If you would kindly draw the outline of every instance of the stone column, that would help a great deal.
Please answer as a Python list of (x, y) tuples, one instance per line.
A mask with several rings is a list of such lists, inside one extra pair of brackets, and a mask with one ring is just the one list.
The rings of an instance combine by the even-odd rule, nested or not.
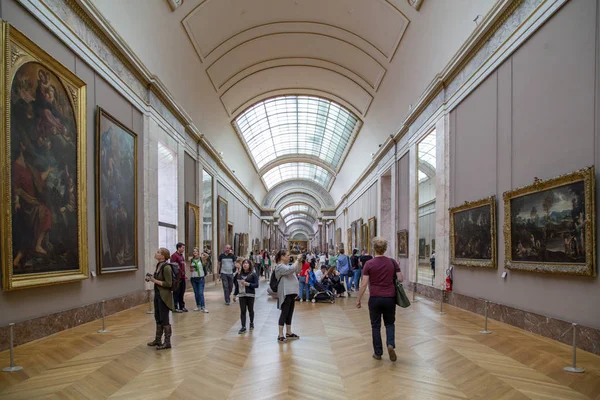
[(450, 180), (449, 169), (449, 114), (446, 114), (436, 122), (436, 235), (436, 274), (434, 282), (434, 286), (440, 290), (445, 280), (445, 272), (449, 265), (449, 184)]
[(417, 143), (411, 145), (409, 152), (409, 235), (408, 280), (411, 282), (417, 282), (417, 271), (418, 257), (417, 253), (418, 247), (418, 202), (417, 195), (418, 175), (417, 168), (418, 158)]

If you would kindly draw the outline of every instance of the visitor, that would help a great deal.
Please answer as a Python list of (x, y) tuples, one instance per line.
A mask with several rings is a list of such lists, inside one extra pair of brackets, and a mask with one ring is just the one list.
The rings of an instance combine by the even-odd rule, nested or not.
[(359, 259), (359, 263), (360, 267), (358, 273), (355, 272), (354, 283), (356, 290), (358, 290), (360, 286), (360, 282), (362, 274), (363, 269), (367, 262), (373, 258), (370, 254), (369, 254), (367, 249), (363, 249), (362, 254)]
[(335, 291), (338, 297), (343, 297), (343, 295), (346, 290), (342, 282), (340, 277), (340, 273), (336, 269), (336, 267), (330, 267), (327, 271), (323, 281), (325, 282), (327, 287), (331, 290)]
[(186, 273), (184, 251), (185, 253), (185, 244), (179, 241), (176, 245), (176, 251), (171, 255), (170, 262), (179, 264), (180, 272), (180, 282), (179, 287), (173, 289), (173, 293), (175, 308), (175, 312), (180, 313), (189, 311), (185, 307), (184, 297), (186, 289)]
[(433, 276), (434, 279), (435, 277), (435, 250), (433, 250), (430, 259), (430, 263)]
[(332, 250), (330, 253), (328, 266), (331, 267), (337, 267), (337, 261), (338, 257)]
[(223, 290), (225, 302), (225, 305), (229, 306), (230, 304), (233, 287), (233, 283), (234, 263), (236, 259), (231, 249), (231, 245), (227, 244), (225, 247), (224, 252), (218, 257), (218, 261), (219, 265), (217, 274), (219, 275), (223, 285)]
[(344, 280), (346, 285), (346, 289), (348, 292), (348, 297), (350, 297), (350, 288), (351, 290), (350, 281), (350, 262), (348, 257), (344, 253), (344, 249), (340, 249), (340, 254), (337, 260), (337, 269), (341, 277), (342, 283)]
[[(281, 250), (275, 254), (275, 261), (276, 265), (274, 270), (275, 276), (278, 281), (278, 307), (281, 311), (278, 325), (279, 329), (278, 342), (283, 343), (290, 339), (299, 339), (299, 336), (292, 332), (291, 326), (295, 303), (295, 299), (298, 294), (298, 281), (296, 274), (301, 270), (301, 264), (297, 263), (294, 265), (288, 265), (290, 257), (286, 250)], [(286, 334), (283, 333), (284, 325), (286, 329)]]
[(272, 260), (271, 262), (272, 257), (270, 256), (268, 251), (264, 251), (264, 263), (265, 277), (268, 281), (269, 280), (272, 272)]
[(324, 265), (326, 265), (326, 253), (321, 253), (319, 257), (319, 268)]
[(324, 264), (322, 264), (320, 268), (315, 273), (315, 278), (317, 282), (321, 283), (327, 271), (327, 266)]
[(190, 261), (191, 282), (194, 292), (196, 304), (196, 308), (192, 311), (200, 311), (204, 313), (209, 313), (205, 306), (204, 290), (205, 286), (205, 279), (208, 273), (208, 261), (209, 255), (204, 251), (200, 257), (198, 248), (194, 248), (192, 257)]
[[(352, 284), (352, 287), (356, 289), (356, 291), (358, 291), (359, 285), (358, 286), (358, 282), (360, 279), (360, 270), (359, 249), (355, 248), (352, 255), (351, 260), (351, 267), (350, 276)], [(354, 290), (353, 288), (351, 291)]]
[(393, 259), (383, 256), (387, 248), (387, 241), (380, 237), (373, 238), (373, 244), (375, 252), (375, 258), (367, 262), (363, 270), (363, 278), (357, 298), (356, 307), (361, 309), (361, 300), (368, 285), (370, 294), (368, 305), (372, 330), (372, 339), (374, 351), (373, 357), (377, 360), (381, 360), (383, 352), (381, 333), (381, 318), (383, 317), (384, 323), (386, 330), (386, 343), (389, 356), (391, 361), (395, 362), (397, 358), (395, 351), (395, 325), (396, 290), (394, 280), (395, 273), (399, 282), (403, 282), (403, 277), (398, 263)]
[(299, 283), (299, 292), (300, 302), (309, 301), (310, 290), (309, 279), (310, 279), (309, 275), (310, 265), (307, 261), (306, 256), (302, 255), (298, 257), (298, 261), (302, 266), (301, 272), (298, 277)]
[[(154, 314), (156, 325), (156, 335), (154, 341), (147, 343), (148, 346), (156, 346), (156, 350), (170, 349), (171, 345), (170, 339), (172, 334), (172, 328), (169, 321), (169, 310), (174, 310), (174, 302), (171, 290), (173, 281), (172, 268), (168, 262), (170, 255), (169, 249), (163, 248), (159, 248), (153, 257), (158, 261), (154, 274), (147, 273), (145, 281), (154, 283)], [(165, 337), (164, 343), (162, 343), (162, 338), (163, 332)]]
[(234, 294), (234, 301), (239, 297), (241, 328), (238, 332), (238, 334), (243, 334), (247, 331), (246, 326), (246, 311), (249, 313), (250, 323), (249, 329), (254, 330), (254, 311), (255, 291), (259, 286), (259, 279), (253, 268), (251, 260), (243, 260), (241, 269), (237, 273), (234, 278), (235, 293)]

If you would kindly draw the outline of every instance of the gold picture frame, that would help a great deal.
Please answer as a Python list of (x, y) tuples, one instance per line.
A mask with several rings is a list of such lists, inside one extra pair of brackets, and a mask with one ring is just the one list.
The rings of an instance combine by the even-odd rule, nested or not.
[[(361, 236), (362, 238), (360, 251), (369, 249), (370, 246), (369, 241), (369, 235), (368, 224), (366, 223), (362, 223), (361, 225)], [(361, 221), (362, 222), (362, 218)]]
[(408, 253), (409, 245), (408, 238), (409, 234), (407, 229), (402, 229), (404, 230), (399, 230), (397, 233), (397, 248), (398, 258), (408, 258)]
[(346, 254), (351, 254), (352, 248), (352, 228), (348, 228), (347, 231), (347, 245)]
[(377, 235), (377, 231), (376, 218), (374, 215), (373, 217), (369, 218), (368, 222), (369, 232), (369, 253), (374, 256), (373, 240)]
[[(5, 291), (64, 283), (87, 279), (89, 274), (87, 223), (87, 184), (86, 83), (7, 22), (1, 22), (1, 32), (2, 60), (0, 64), (0, 91), (2, 95), (2, 116), (0, 120), (0, 130), (4, 138), (0, 141), (0, 173), (1, 177), (0, 224), (0, 235), (2, 242), (2, 286)], [(31, 161), (38, 156), (32, 149), (40, 144), (40, 140), (49, 142), (53, 139), (51, 135), (42, 135), (37, 131), (31, 133), (39, 136), (35, 144), (26, 138), (28, 131), (52, 124), (52, 119), (62, 141), (63, 147), (47, 147), (46, 156), (51, 157), (61, 154), (64, 161), (61, 166), (48, 162), (46, 170), (37, 169), (45, 182), (49, 179), (56, 181), (60, 175), (67, 184), (65, 200), (60, 205), (49, 200), (43, 201), (31, 194), (22, 186), (13, 191), (13, 161), (26, 165), (20, 169), (25, 176), (30, 162), (23, 156), (26, 151)], [(17, 218), (28, 218), (37, 220), (18, 226), (21, 231), (16, 240), (23, 244), (22, 249), (14, 254), (13, 210)], [(51, 244), (50, 227), (61, 230), (60, 236), (77, 249), (77, 255), (65, 249), (70, 247), (63, 240), (61, 250)], [(25, 124), (26, 115), (31, 116), (34, 128)], [(36, 97), (43, 97), (45, 102), (33, 102)], [(60, 263), (74, 263), (64, 269)], [(11, 159), (19, 149), (20, 153), (15, 160)], [(43, 108), (38, 113), (34, 113), (34, 107)], [(25, 264), (27, 257), (34, 264)], [(62, 219), (52, 217), (58, 212)], [(12, 99), (12, 93), (17, 93), (18, 98)], [(37, 168), (45, 168), (39, 163)], [(26, 224), (33, 225), (29, 230)]]
[[(486, 198), (470, 202), (466, 202), (460, 206), (454, 207), (449, 209), (450, 219), (450, 263), (455, 266), (491, 268), (497, 268), (496, 211), (496, 196), (491, 196)], [(470, 238), (477, 238), (478, 242), (475, 246), (470, 240), (466, 241), (462, 239), (470, 236)], [(460, 220), (457, 227), (457, 218)], [(457, 230), (463, 230), (458, 233)]]
[[(98, 105), (96, 117), (96, 142), (95, 155), (96, 177), (96, 233), (97, 273), (102, 274), (131, 271), (136, 271), (138, 267), (138, 226), (137, 167), (137, 135)], [(103, 183), (109, 180), (108, 176), (103, 176), (109, 162), (103, 159), (104, 145), (111, 145), (107, 142), (117, 138), (118, 130), (122, 131), (127, 137), (132, 139), (132, 153), (131, 157), (133, 177), (132, 182), (127, 180), (124, 173), (126, 165), (115, 166), (120, 160), (114, 156), (110, 163), (121, 170), (123, 178), (119, 187), (105, 188)], [(111, 195), (114, 190), (120, 195), (118, 201), (122, 204), (120, 210), (124, 210), (124, 215), (133, 215), (131, 226), (112, 226), (107, 222), (108, 214), (118, 215), (117, 211), (105, 212), (102, 204), (113, 203), (114, 199), (103, 202), (106, 191)], [(116, 246), (119, 242), (127, 243), (126, 236), (120, 236), (112, 240), (108, 239), (107, 247), (109, 256), (105, 258), (104, 253), (105, 247), (104, 238), (115, 237), (118, 232), (125, 235), (128, 230), (133, 235), (132, 240), (133, 254), (123, 248), (113, 252), (111, 242)], [(116, 254), (127, 254), (121, 257), (123, 262), (133, 256), (133, 265), (123, 265), (115, 267), (107, 265), (119, 258)], [(105, 134), (109, 135), (113, 127), (117, 130), (114, 137), (101, 137)], [(119, 142), (119, 150), (127, 149), (127, 146)], [(108, 130), (102, 130), (105, 123), (109, 123)], [(133, 199), (133, 207), (128, 207), (127, 203)], [(129, 190), (133, 190), (133, 196), (126, 196)], [(110, 149), (104, 154), (114, 154), (115, 152)], [(111, 186), (112, 182), (106, 182)]]
[[(534, 179), (534, 184), (504, 193), (504, 220), (505, 268), (513, 270), (569, 275), (596, 276), (595, 213), (595, 171), (593, 166), (547, 180)], [(560, 203), (556, 204), (554, 199), (561, 199)]]
[(218, 195), (217, 204), (217, 248), (214, 254), (219, 254), (224, 251), (224, 247), (227, 243), (229, 239), (228, 234), (228, 203), (226, 199)]
[[(186, 202), (185, 213), (185, 246), (187, 255), (186, 259), (193, 256), (193, 250), (195, 247), (202, 251), (200, 247), (200, 207), (190, 202)], [(193, 223), (192, 227), (190, 223), (190, 219), (192, 216), (195, 217)], [(192, 236), (194, 240), (192, 242)]]

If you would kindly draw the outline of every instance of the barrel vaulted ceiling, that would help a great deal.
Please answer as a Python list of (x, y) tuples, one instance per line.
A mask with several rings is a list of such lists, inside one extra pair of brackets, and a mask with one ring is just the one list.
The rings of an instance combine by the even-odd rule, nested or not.
[(473, 17), (488, 12), (493, 0), (153, 0), (79, 0), (94, 4), (149, 69), (158, 76), (231, 168), (252, 193), (281, 216), (293, 207), (311, 207), (305, 214), (299, 210), (286, 216), (287, 228), (312, 226), (323, 209), (331, 209), (369, 163), (379, 144), (397, 131), (409, 109), (474, 29)]

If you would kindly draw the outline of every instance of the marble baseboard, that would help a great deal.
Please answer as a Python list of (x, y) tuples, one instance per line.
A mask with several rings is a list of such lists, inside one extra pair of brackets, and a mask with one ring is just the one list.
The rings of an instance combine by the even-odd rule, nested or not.
[[(53, 334), (80, 325), (100, 319), (102, 316), (101, 302), (92, 304), (25, 321), (15, 323), (14, 330), (15, 342), (15, 346), (21, 345)], [(148, 302), (148, 290), (105, 301), (105, 315), (109, 315), (143, 304)], [(9, 326), (2, 326), (0, 329), (0, 352), (9, 348)]]
[[(571, 323), (557, 319), (522, 310), (496, 303), (489, 303), (488, 318), (508, 324), (526, 331), (570, 345), (573, 339)], [(446, 292), (446, 303), (453, 306), (481, 315), (485, 315), (485, 300), (480, 299), (452, 292)], [(578, 333), (577, 342), (578, 348), (600, 356), (600, 329), (593, 328), (579, 325), (577, 329)], [(442, 290), (417, 283), (416, 288), (417, 294), (439, 301), (442, 294)], [(413, 290), (415, 283), (408, 283), (407, 289)]]

